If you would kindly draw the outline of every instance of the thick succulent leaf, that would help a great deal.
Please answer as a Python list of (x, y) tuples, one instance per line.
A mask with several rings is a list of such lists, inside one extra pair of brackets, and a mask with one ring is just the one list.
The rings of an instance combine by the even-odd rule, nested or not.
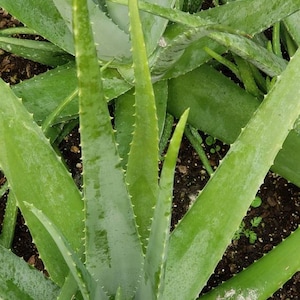
[(73, 180), (64, 165), (54, 151), (45, 137), (40, 127), (33, 121), (32, 117), (24, 107), (21, 102), (13, 93), (7, 84), (0, 80), (0, 88), (2, 97), (0, 97), (1, 106), (0, 123), (0, 137), (1, 141), (0, 148), (0, 165), (8, 180), (10, 188), (17, 200), (17, 204), (20, 208), (35, 242), (38, 248), (40, 254), (52, 279), (61, 286), (67, 274), (67, 268), (58, 250), (51, 240), (48, 234), (41, 226), (35, 217), (24, 204), (24, 201), (32, 204), (36, 207), (43, 211), (46, 216), (59, 228), (68, 239), (70, 244), (74, 249), (78, 250), (81, 244), (81, 238), (83, 234), (83, 215), (82, 211), (83, 205), (80, 194)]
[[(231, 148), (223, 161), (189, 211), (171, 234), (166, 273), (166, 286), (165, 293), (166, 299), (174, 299), (195, 298), (203, 287), (216, 266), (252, 201), (267, 172), (270, 167), (299, 114), (300, 110), (300, 91), (297, 83), (300, 79), (299, 67), (300, 63), (300, 50), (299, 50), (268, 95), (259, 107), (247, 125)], [(207, 259), (208, 250), (211, 258)]]
[(221, 299), (230, 293), (232, 297), (246, 299), (268, 299), (277, 290), (282, 287), (282, 284), (291, 278), (296, 272), (300, 270), (300, 258), (298, 254), (300, 235), (300, 230), (299, 228), (286, 239), (264, 256), (246, 269), (206, 295), (201, 297), (201, 300), (212, 299), (210, 300)]
[(65, 261), (69, 268), (70, 272), (77, 283), (82, 295), (85, 300), (102, 299), (108, 299), (107, 295), (106, 295), (102, 289), (101, 284), (97, 283), (88, 271), (76, 252), (70, 247), (69, 243), (56, 226), (50, 222), (50, 221), (41, 211), (37, 209), (32, 205), (26, 204), (30, 210), (31, 210), (41, 223), (51, 236), (61, 253)]
[[(121, 158), (122, 158), (121, 162), (124, 170), (127, 168), (128, 158), (128, 154), (130, 150), (130, 146), (132, 139), (132, 134), (134, 129), (135, 117), (135, 106), (134, 108), (135, 99), (134, 93), (133, 89), (123, 95), (122, 95), (115, 100), (114, 123), (116, 131), (116, 138), (118, 145), (118, 150)], [(162, 80), (154, 84), (153, 86), (155, 97), (157, 111), (159, 134), (161, 138), (165, 121), (166, 112), (167, 106), (168, 88), (167, 81)]]
[(209, 37), (218, 42), (225, 47), (230, 50), (234, 53), (240, 56), (244, 59), (250, 62), (262, 71), (271, 77), (280, 75), (287, 65), (287, 61), (283, 59), (272, 53), (266, 49), (253, 42), (249, 39), (239, 36), (227, 33), (215, 32), (209, 34)]
[(39, 34), (57, 46), (69, 53), (74, 54), (73, 38), (71, 32), (67, 26), (64, 20), (56, 8), (52, 0), (30, 0), (26, 1), (26, 6), (23, 1), (20, 1), (0, 0), (0, 6), (10, 13), (28, 27), (32, 28)]
[[(300, 9), (300, 4), (298, 0), (274, 0), (270, 1), (258, 0), (253, 0), (251, 1), (236, 1), (211, 9), (202, 11), (196, 15), (210, 22), (220, 24), (231, 27), (232, 29), (239, 30), (248, 34), (253, 35), (263, 31), (278, 21), (286, 17)], [(226, 48), (219, 45), (210, 39), (205, 37), (195, 42), (187, 48), (177, 62), (173, 66), (164, 76), (164, 78), (173, 78), (192, 70), (199, 66), (211, 58), (202, 48), (207, 47), (219, 53), (224, 53)], [(163, 38), (168, 39), (169, 37), (181, 35), (186, 30), (186, 26), (174, 24), (167, 28)], [(267, 14), (261, 14), (262, 10)]]
[(257, 99), (246, 92), (232, 81), (208, 65), (204, 64), (199, 68), (180, 77), (169, 81), (168, 111), (178, 118), (186, 108), (191, 107), (188, 121), (191, 125), (220, 139), (229, 144), (234, 142), (240, 132), (241, 128), (245, 126), (260, 103)]
[(73, 58), (68, 54), (56, 46), (51, 43), (42, 41), (27, 40), (18, 38), (6, 37), (0, 36), (0, 48), (6, 51), (36, 62), (50, 66), (55, 66), (64, 64)]
[[(95, 2), (96, 1), (89, 0), (88, 3), (91, 25), (93, 29), (94, 36), (94, 40), (96, 45), (99, 59), (106, 61), (115, 60), (115, 62), (130, 62), (131, 55), (130, 52), (130, 47), (129, 36), (126, 32), (119, 28)], [(61, 15), (65, 21), (70, 31), (72, 32), (72, 0), (52, 0), (55, 4)]]
[(98, 281), (109, 296), (114, 296), (120, 286), (125, 299), (129, 299), (133, 297), (142, 266), (142, 251), (137, 231), (132, 207), (118, 153), (106, 100), (104, 94), (101, 76), (89, 21), (87, 4), (85, 0), (73, 0), (74, 36), (76, 48), (76, 58), (79, 89), (80, 116), (80, 124), (83, 170), (83, 190), (85, 203), (86, 227), (85, 231), (86, 235), (85, 245), (86, 251), (86, 265), (94, 280)]
[(165, 265), (167, 258), (167, 254), (169, 235), (171, 216), (173, 188), (174, 175), (177, 158), (188, 114), (188, 110), (183, 114), (178, 123), (170, 142), (164, 161), (159, 184), (159, 192), (157, 204), (155, 208), (147, 250), (145, 258), (144, 269), (144, 278), (142, 278), (140, 286), (137, 292), (137, 297), (149, 299), (159, 299), (164, 288), (164, 275)]
[[(145, 43), (148, 56), (152, 54), (152, 53), (156, 48), (163, 33), (164, 32), (168, 22), (168, 20), (159, 17), (152, 14), (147, 13), (143, 12), (140, 12), (141, 17), (141, 21), (144, 34)], [(108, 14), (112, 17), (113, 21), (120, 26), (123, 30), (127, 32), (129, 31), (129, 27), (128, 8), (125, 6), (107, 1)], [(148, 3), (155, 3), (163, 7), (167, 7), (168, 8), (173, 7), (175, 0), (164, 0), (154, 1), (152, 0)], [(127, 5), (127, 2), (124, 3)]]
[(126, 175), (126, 179), (134, 208), (139, 232), (143, 247), (144, 253), (146, 247), (153, 214), (153, 208), (157, 200), (158, 190), (158, 126), (155, 99), (151, 80), (146, 51), (140, 19), (137, 0), (129, 0), (130, 29), (132, 45), (133, 66), (135, 79), (135, 120), (133, 137), (128, 159), (128, 163)]
[[(234, 143), (244, 125), (245, 126), (260, 103), (257, 99), (244, 91), (226, 77), (207, 65), (204, 65), (199, 68), (191, 72), (177, 78), (169, 81), (169, 88), (168, 111), (179, 118), (186, 108), (191, 108), (188, 122), (196, 128), (208, 133), (228, 144)], [(300, 187), (300, 173), (299, 175), (300, 163), (297, 153), (299, 153), (300, 145), (300, 136), (296, 129), (290, 132), (275, 160), (272, 170)]]
[(11, 251), (0, 245), (0, 283), (1, 299), (6, 300), (17, 300), (21, 299), (28, 300), (35, 300), (46, 299), (52, 300), (56, 298), (60, 290), (58, 286), (45, 277), (42, 273), (28, 265), (25, 261), (11, 252)]
[(300, 11), (297, 12), (291, 15), (284, 19), (284, 21), (283, 21), (291, 36), (298, 46), (300, 46), (300, 25), (299, 21), (300, 15)]
[(9, 249), (11, 246), (14, 236), (16, 224), (17, 214), (17, 202), (15, 198), (13, 193), (9, 193), (5, 208), (5, 212), (4, 217), (2, 224), (1, 234), (0, 237), (0, 241), (1, 245)]
[[(25, 106), (29, 112), (33, 113), (35, 121), (41, 124), (49, 114), (55, 110), (63, 101), (71, 95), (77, 87), (76, 67), (73, 61), (67, 64), (46, 72), (28, 80), (22, 82), (11, 87), (17, 96), (22, 98)], [(132, 87), (121, 78), (119, 74), (116, 70), (109, 68), (102, 72), (104, 91), (106, 99), (110, 100), (117, 97)], [(54, 120), (53, 124), (59, 123), (77, 117), (78, 115), (78, 97), (75, 97), (60, 113)]]

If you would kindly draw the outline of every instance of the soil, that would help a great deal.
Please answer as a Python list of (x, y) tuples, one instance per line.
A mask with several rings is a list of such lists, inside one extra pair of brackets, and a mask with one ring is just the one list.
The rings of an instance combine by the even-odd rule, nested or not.
[[(242, 235), (237, 239), (232, 241), (219, 264), (202, 292), (204, 293), (236, 274), (269, 251), (298, 227), (300, 222), (300, 189), (274, 173), (269, 172), (257, 195), (262, 199), (262, 204), (258, 207), (249, 209), (248, 213), (244, 220), (245, 227), (256, 234), (256, 240), (251, 243), (247, 237)], [(172, 229), (182, 217), (189, 207), (199, 191), (203, 188), (208, 180), (208, 176), (197, 154), (185, 137), (181, 147), (176, 169), (175, 178), (172, 224)], [(8, 83), (15, 84), (36, 74), (46, 71), (47, 67), (15, 56), (0, 50), (0, 77)], [(20, 213), (19, 212), (15, 230), (15, 234), (12, 247), (12, 251), (26, 261), (47, 274), (39, 257), (37, 249), (33, 243), (29, 232)], [(60, 143), (60, 149), (69, 169), (77, 183), (80, 184), (81, 165), (80, 158), (79, 134), (77, 127)], [(269, 299), (300, 299), (300, 272), (298, 272), (279, 290)], [(216, 168), (220, 160), (227, 153), (228, 147), (217, 140), (213, 145), (208, 145), (204, 142), (203, 146), (209, 158), (211, 165)], [(19, 22), (0, 9), (0, 28), (15, 26), (20, 26)], [(0, 223), (2, 223), (7, 193), (0, 200)], [(261, 217), (261, 221), (257, 227), (251, 226), (251, 220), (256, 217)], [(0, 179), (0, 186), (6, 181), (2, 173)], [(203, 140), (208, 136), (201, 133)]]

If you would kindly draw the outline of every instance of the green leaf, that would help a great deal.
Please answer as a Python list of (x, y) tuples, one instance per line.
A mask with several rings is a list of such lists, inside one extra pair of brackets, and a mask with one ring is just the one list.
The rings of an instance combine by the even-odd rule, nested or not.
[(33, 121), (32, 117), (24, 107), (21, 102), (13, 93), (7, 84), (0, 80), (1, 95), (0, 100), (1, 109), (0, 118), (0, 137), (1, 141), (0, 148), (0, 165), (8, 180), (10, 189), (13, 193), (29, 228), (30, 232), (48, 271), (51, 277), (58, 285), (62, 285), (68, 272), (67, 267), (57, 248), (53, 243), (49, 235), (39, 223), (35, 217), (24, 204), (25, 201), (32, 204), (43, 212), (62, 232), (66, 237), (73, 249), (77, 250), (81, 247), (83, 232), (83, 205), (80, 194), (73, 180), (65, 167), (45, 137), (40, 127)]
[(62, 50), (56, 46), (48, 42), (43, 41), (27, 40), (18, 38), (4, 37), (0, 36), (0, 47), (4, 50), (33, 61), (50, 66), (55, 66), (64, 64), (69, 61), (73, 59), (73, 57)]
[[(140, 17), (143, 30), (146, 49), (148, 56), (151, 55), (156, 48), (165, 29), (169, 20), (141, 11), (140, 13), (141, 19)], [(129, 32), (128, 8), (120, 4), (128, 5), (128, 1), (107, 1), (108, 12), (116, 24), (126, 32)], [(151, 4), (154, 3), (158, 4), (162, 7), (168, 8), (172, 7), (175, 1), (173, 0), (161, 0), (157, 3), (156, 1), (151, 0), (147, 3)], [(143, 2), (139, 1), (139, 5)]]
[(82, 295), (85, 300), (92, 299), (108, 299), (107, 295), (103, 291), (101, 286), (98, 282), (98, 285), (95, 280), (88, 271), (80, 259), (76, 252), (70, 247), (69, 243), (56, 226), (50, 222), (50, 220), (41, 212), (43, 211), (38, 210), (32, 205), (25, 203), (26, 206), (31, 210), (51, 236), (61, 253), (65, 261), (68, 266), (71, 273), (77, 283)]
[(86, 226), (86, 237), (85, 241), (86, 253), (86, 266), (95, 281), (99, 281), (104, 290), (110, 297), (114, 295), (120, 286), (125, 299), (133, 298), (142, 266), (142, 251), (135, 223), (133, 211), (118, 153), (107, 104), (104, 94), (101, 76), (89, 21), (87, 4), (85, 0), (73, 0), (74, 36), (76, 48), (76, 58), (79, 89), (80, 119), (83, 171), (83, 191), (85, 204)]
[[(89, 10), (89, 14), (94, 35), (93, 35), (95, 43), (97, 48), (97, 52), (99, 59), (106, 61), (114, 60), (119, 63), (130, 62), (131, 60), (130, 48), (129, 35), (117, 26), (114, 22), (105, 12), (101, 10), (99, 6), (91, 0), (87, 2)], [(53, 0), (56, 7), (65, 21), (68, 27), (71, 32), (73, 31), (72, 26), (72, 0)]]
[(1, 299), (6, 300), (41, 300), (39, 299), (51, 300), (56, 299), (60, 288), (48, 279), (39, 271), (30, 266), (22, 259), (11, 252), (11, 251), (0, 245), (0, 281)]
[(157, 117), (154, 93), (151, 81), (145, 46), (138, 8), (138, 4), (136, 0), (129, 0), (129, 10), (131, 34), (133, 63), (135, 82), (135, 120), (134, 131), (128, 161), (126, 179), (134, 208), (139, 232), (143, 246), (144, 252), (146, 247), (153, 214), (153, 208), (156, 204), (158, 192), (158, 130)]
[(26, 1), (26, 5), (21, 1), (0, 0), (0, 7), (3, 8), (28, 27), (32, 28), (39, 34), (57, 46), (69, 53), (74, 55), (73, 37), (68, 27), (56, 8), (52, 0), (30, 0)]
[[(185, 298), (195, 298), (207, 281), (221, 257), (244, 216), (265, 176), (293, 125), (300, 112), (300, 91), (297, 83), (300, 79), (299, 67), (300, 63), (300, 51), (298, 50), (295, 56), (290, 62), (288, 66), (233, 145), (223, 161), (195, 202), (192, 207), (175, 229), (171, 235), (166, 272), (166, 285), (165, 296), (169, 299), (183, 299), (183, 293)], [(207, 260), (208, 250), (210, 254)]]
[(300, 46), (300, 25), (299, 23), (300, 11), (299, 11), (292, 14), (286, 18), (285, 18), (283, 22), (291, 36), (298, 46)]
[(154, 212), (153, 220), (144, 264), (144, 278), (142, 278), (141, 285), (137, 293), (142, 298), (144, 297), (148, 299), (158, 299), (162, 294), (164, 287), (164, 274), (167, 257), (169, 234), (171, 219), (172, 200), (174, 175), (177, 158), (189, 110), (186, 110), (180, 119), (177, 125), (169, 145), (167, 153), (165, 157), (160, 179), (158, 200)]
[[(134, 105), (135, 101), (134, 91), (133, 89), (128, 92), (122, 95), (115, 100), (114, 123), (116, 131), (116, 138), (118, 146), (118, 150), (121, 158), (123, 159), (121, 161), (124, 171), (127, 167), (128, 160), (128, 156), (132, 139), (132, 134), (134, 130), (135, 116), (134, 117), (135, 109)], [(157, 110), (158, 124), (159, 132), (159, 136), (161, 137), (165, 120), (167, 106), (168, 88), (168, 82), (163, 80), (158, 82), (153, 85)]]
[(266, 299), (272, 295), (277, 290), (282, 287), (283, 283), (290, 279), (300, 268), (300, 258), (298, 254), (300, 234), (300, 230), (298, 229), (264, 256), (247, 268), (209, 293), (199, 298), (202, 300), (213, 300), (224, 297), (230, 290), (233, 298), (244, 297), (246, 300), (249, 296), (256, 299)]
[(240, 56), (244, 59), (250, 62), (262, 71), (271, 77), (280, 75), (282, 71), (286, 68), (287, 62), (283, 59), (277, 56), (266, 49), (260, 46), (249, 39), (239, 36), (227, 33), (214, 32), (210, 34), (209, 33), (209, 37), (218, 42), (236, 54)]
[(176, 117), (180, 116), (186, 108), (191, 107), (188, 121), (192, 126), (205, 132), (216, 138), (220, 139), (228, 144), (234, 142), (240, 132), (241, 128), (245, 126), (260, 103), (260, 101), (246, 92), (232, 81), (213, 68), (207, 65), (202, 65), (201, 67), (185, 75), (169, 81), (169, 88), (168, 111)]
[[(235, 30), (239, 30), (245, 32), (251, 36), (260, 32), (266, 29), (276, 22), (286, 17), (300, 9), (300, 3), (296, 0), (274, 0), (270, 1), (258, 0), (253, 0), (251, 1), (236, 1), (207, 10), (202, 11), (196, 15), (210, 22), (230, 27)], [(189, 47), (184, 52), (180, 58), (164, 76), (164, 78), (172, 78), (188, 72), (196, 68), (211, 58), (209, 56), (203, 49), (205, 46), (220, 54), (225, 52), (227, 50), (210, 39), (205, 37), (195, 42)], [(165, 40), (181, 34), (186, 30), (186, 26), (175, 24), (168, 27), (164, 35)], [(261, 13), (262, 11), (267, 12), (267, 16)]]
[[(36, 76), (28, 80), (26, 80), (16, 85), (12, 86), (13, 91), (17, 96), (22, 98), (25, 106), (29, 112), (33, 113), (35, 121), (41, 124), (49, 114), (56, 110), (59, 105), (73, 93), (77, 86), (76, 68), (74, 62), (69, 63), (58, 67), (45, 73)], [(103, 73), (103, 82), (105, 97), (109, 100), (117, 97), (132, 87), (121, 78), (119, 74), (116, 70), (107, 68)], [(75, 97), (56, 117), (51, 125), (72, 119), (77, 118), (78, 114), (78, 97)]]
[[(191, 72), (177, 78), (169, 81), (169, 88), (168, 111), (178, 118), (186, 108), (191, 107), (188, 122), (196, 128), (201, 130), (219, 139), (228, 144), (234, 143), (241, 130), (247, 123), (261, 102), (246, 92), (220, 73), (207, 65), (204, 65), (199, 68)], [(291, 130), (282, 148), (276, 157), (272, 170), (297, 185), (300, 185), (300, 161), (297, 155), (300, 148), (300, 136), (295, 130)]]
[(0, 238), (0, 241), (1, 245), (9, 249), (11, 246), (14, 236), (16, 223), (17, 215), (17, 202), (15, 198), (13, 193), (9, 193), (8, 196), (5, 208), (5, 212), (4, 216)]

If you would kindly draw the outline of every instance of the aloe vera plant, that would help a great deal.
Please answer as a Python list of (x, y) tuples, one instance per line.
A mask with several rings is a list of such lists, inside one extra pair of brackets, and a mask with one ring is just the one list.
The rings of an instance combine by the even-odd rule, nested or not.
[[(7, 49), (57, 68), (12, 87), (0, 81), (1, 98), (0, 131), (0, 166), (8, 180), (9, 196), (1, 238), (0, 291), (4, 299), (135, 299), (195, 299), (206, 283), (232, 238), (270, 167), (296, 184), (300, 185), (299, 164), (296, 159), (300, 144), (298, 115), (300, 111), (299, 95), (300, 65), (298, 18), (300, 7), (299, 1), (235, 1), (192, 15), (179, 11), (180, 4), (161, 0), (158, 5), (135, 0), (104, 2), (87, 0), (43, 1), (28, 0), (28, 11), (18, 2), (0, 0), (0, 5), (28, 26), (27, 32), (40, 34), (50, 42), (29, 42), (9, 37), (19, 29), (0, 31), (0, 41)], [(170, 233), (173, 181), (176, 159), (186, 122), (231, 144), (229, 152), (178, 226)], [(293, 234), (261, 259), (239, 274), (200, 298), (212, 299), (265, 299), (274, 292), (300, 268), (300, 261), (296, 251), (300, 233), (297, 229)], [(11, 242), (16, 207), (20, 208), (51, 278), (45, 278), (8, 250)], [(83, 190), (79, 190), (52, 146), (79, 116), (83, 170)], [(268, 43), (260, 32), (279, 21), (284, 24), (286, 48), (292, 57), (289, 62), (279, 56), (274, 29), (273, 53), (267, 53)], [(206, 62), (212, 55), (226, 64), (220, 54), (231, 50), (235, 63), (228, 64), (246, 88), (240, 88)], [(159, 147), (167, 112), (180, 118), (170, 141), (160, 174), (158, 169)], [(106, 101), (113, 101), (115, 122), (113, 127)], [(270, 11), (268, 18), (261, 16), (261, 11)], [(9, 272), (12, 268), (21, 270), (22, 274)], [(272, 76), (277, 76), (276, 82), (271, 82)], [(24, 148), (34, 151), (23, 153)]]

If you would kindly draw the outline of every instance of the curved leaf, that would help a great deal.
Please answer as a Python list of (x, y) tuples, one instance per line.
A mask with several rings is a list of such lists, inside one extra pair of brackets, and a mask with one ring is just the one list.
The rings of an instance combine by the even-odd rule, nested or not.
[[(259, 107), (236, 141), (231, 147), (227, 155), (196, 200), (192, 207), (171, 234), (166, 273), (166, 283), (165, 298), (170, 299), (195, 298), (207, 281), (220, 259), (247, 210), (254, 198), (257, 191), (276, 156), (299, 114), (300, 108), (298, 83), (300, 79), (300, 49), (296, 54), (273, 88)], [(211, 253), (207, 260), (207, 252)]]
[(27, 0), (24, 6), (24, 2), (20, 1), (0, 0), (0, 7), (3, 8), (28, 27), (32, 28), (39, 34), (57, 46), (61, 48), (70, 54), (74, 54), (73, 37), (71, 32), (67, 26), (64, 20), (56, 8), (52, 0)]
[(0, 80), (0, 88), (2, 97), (0, 97), (1, 110), (0, 115), (0, 137), (1, 141), (0, 148), (0, 165), (8, 180), (10, 188), (16, 198), (19, 207), (24, 217), (41, 256), (50, 275), (53, 280), (60, 285), (62, 285), (68, 273), (68, 269), (56, 246), (52, 242), (49, 235), (39, 223), (35, 216), (32, 214), (24, 204), (25, 201), (32, 204), (43, 212), (63, 233), (69, 241), (72, 247), (77, 251), (81, 246), (81, 239), (83, 235), (83, 205), (80, 194), (73, 180), (62, 162), (53, 149), (44, 135), (40, 127), (33, 121), (32, 117), (26, 110), (19, 99), (15, 96), (7, 84)]
[(0, 281), (1, 299), (6, 300), (41, 300), (39, 299), (52, 300), (57, 298), (60, 288), (48, 279), (39, 271), (30, 266), (22, 259), (14, 254), (9, 250), (0, 245)]
[(119, 287), (126, 299), (133, 298), (142, 267), (142, 252), (132, 207), (118, 153), (110, 117), (104, 93), (101, 76), (89, 21), (87, 4), (85, 0), (73, 0), (73, 12), (74, 38), (76, 46), (76, 57), (79, 93), (79, 111), (83, 169), (83, 190), (85, 205), (85, 232), (86, 236), (85, 241), (86, 267), (95, 281), (100, 283), (104, 291), (111, 297), (115, 295)]
[(154, 92), (152, 85), (146, 51), (140, 19), (137, 0), (129, 0), (129, 10), (132, 47), (133, 65), (135, 81), (135, 121), (131, 147), (128, 157), (128, 163), (126, 175), (126, 179), (134, 208), (137, 224), (143, 247), (144, 253), (147, 246), (148, 237), (153, 215), (153, 208), (156, 204), (158, 192), (158, 128), (157, 115)]

